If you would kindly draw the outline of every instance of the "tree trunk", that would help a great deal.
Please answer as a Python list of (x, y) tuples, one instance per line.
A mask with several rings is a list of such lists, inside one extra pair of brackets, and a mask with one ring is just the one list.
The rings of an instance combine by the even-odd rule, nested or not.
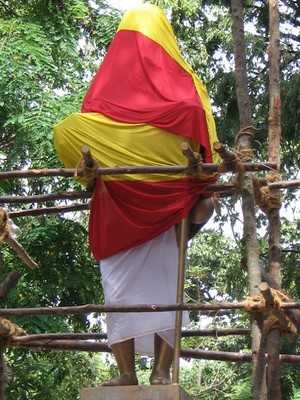
[[(269, 56), (269, 98), (270, 102), (269, 107), (268, 147), (269, 161), (274, 162), (279, 166), (280, 162), (281, 123), (280, 75), (280, 45), (278, 0), (269, 0), (269, 23), (270, 39), (268, 52)], [(282, 400), (280, 380), (280, 331), (276, 329), (268, 334), (267, 343), (267, 350), (269, 358), (267, 379), (268, 385), (268, 400)], [(280, 208), (270, 208), (268, 212), (269, 228), (269, 259), (268, 272), (279, 288), (281, 285), (280, 265), (281, 257), (280, 234)], [(280, 195), (278, 191), (277, 195)]]
[[(236, 144), (239, 151), (247, 150), (251, 149), (251, 128), (252, 124), (251, 108), (248, 85), (245, 50), (244, 25), (243, 20), (243, 0), (231, 0), (232, 28), (232, 32), (234, 45), (236, 84), (236, 88), (238, 103), (240, 123), (240, 132), (237, 137)], [(257, 238), (254, 191), (251, 173), (245, 173), (242, 185), (242, 207), (244, 219), (243, 234), (247, 264), (249, 283), (250, 295), (256, 295), (259, 291), (258, 287), (261, 282), (261, 274), (259, 262), (259, 246)], [(263, 341), (261, 335), (258, 319), (253, 317), (251, 322), (252, 352), (253, 359), (252, 386), (252, 395), (254, 400), (267, 400), (267, 391), (265, 375), (265, 362)], [(245, 128), (247, 128), (247, 132), (245, 134)]]
[(4, 357), (4, 349), (1, 345), (0, 352), (0, 400), (5, 400), (5, 389), (7, 381), (5, 360)]

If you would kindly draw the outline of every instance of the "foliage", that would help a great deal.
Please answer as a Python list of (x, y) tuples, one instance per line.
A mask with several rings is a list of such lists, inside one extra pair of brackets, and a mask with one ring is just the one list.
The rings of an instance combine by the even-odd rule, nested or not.
[(232, 392), (228, 398), (229, 398), (232, 400), (247, 400), (251, 398), (251, 383), (249, 378), (246, 379), (241, 381), (240, 381), (232, 387)]
[(81, 388), (91, 384), (91, 382), (98, 382), (99, 377), (105, 378), (101, 372), (103, 369), (103, 364), (94, 358), (92, 363), (90, 357), (85, 353), (52, 352), (38, 353), (26, 350), (16, 350), (13, 354), (7, 353), (8, 364), (11, 362), (12, 374), (11, 381), (9, 386), (8, 399), (37, 400), (55, 400), (60, 397), (65, 400), (79, 400), (79, 393)]
[(245, 294), (246, 276), (242, 272), (237, 278), (236, 272), (240, 265), (240, 257), (239, 250), (233, 241), (213, 231), (204, 231), (199, 234), (196, 240), (194, 240), (189, 248), (188, 261), (187, 282), (189, 286), (187, 292), (193, 301), (200, 302), (219, 298), (230, 301), (230, 299), (241, 299)]
[(229, 374), (228, 365), (222, 362), (216, 363), (201, 361), (197, 363), (193, 363), (193, 367), (184, 369), (182, 375), (182, 385), (192, 398), (193, 399), (222, 400), (226, 398), (225, 396), (226, 392), (230, 391), (236, 377), (236, 370)]
[[(0, 120), (1, 170), (28, 167), (53, 167), (59, 165), (52, 141), (52, 125), (71, 112), (78, 111), (90, 77), (94, 72), (112, 36), (119, 18), (119, 13), (100, 0), (91, 5), (81, 0), (55, 1), (49, 0), (9, 1), (3, 0), (0, 9), (0, 90), (1, 94), (0, 109)], [(36, 218), (25, 218), (18, 221), (21, 232), (19, 240), (40, 265), (40, 269), (36, 271), (27, 271), (13, 253), (6, 248), (1, 249), (2, 258), (1, 281), (9, 271), (18, 269), (23, 272), (17, 290), (12, 291), (4, 305), (9, 307), (24, 306), (46, 306), (83, 304), (103, 301), (98, 269), (90, 257), (86, 236), (86, 221), (78, 215), (76, 220), (64, 217)], [(8, 351), (7, 357), (12, 369), (12, 378), (7, 391), (8, 399), (35, 399), (56, 398), (73, 399), (78, 398), (79, 388), (95, 381), (99, 373), (96, 369), (97, 358), (78, 353), (37, 353), (20, 350)], [(16, 318), (17, 322), (31, 333), (82, 331), (93, 328), (87, 316), (67, 318), (46, 317)], [(58, 179), (0, 182), (0, 192), (14, 194), (31, 194), (46, 193), (78, 186), (70, 181)], [(54, 204), (48, 201), (48, 207)]]
[[(27, 271), (10, 251), (3, 252), (3, 261), (6, 266), (5, 270), (1, 270), (1, 279), (11, 270), (18, 268), (24, 272), (16, 290), (11, 292), (5, 304), (10, 307), (28, 307), (83, 304), (103, 301), (98, 270), (91, 261), (86, 241), (86, 231), (79, 222), (52, 217), (28, 221), (22, 224), (22, 235), (19, 239), (32, 256), (39, 263), (40, 267), (37, 271)], [(24, 399), (35, 399), (56, 398), (59, 394), (65, 399), (78, 399), (79, 388), (95, 381), (98, 375), (95, 365), (95, 358), (84, 354), (47, 352), (38, 354), (21, 350), (9, 351), (8, 359), (12, 372), (13, 378), (9, 386), (8, 399), (20, 398)], [(29, 318), (24, 317), (14, 318), (17, 323), (31, 333), (84, 331), (90, 328), (90, 320), (85, 316), (77, 316), (70, 318), (41, 316)]]
[[(90, 80), (107, 49), (120, 18), (120, 13), (103, 0), (29, 0), (21, 2), (16, 0), (1, 0), (0, 17), (0, 170), (29, 167), (39, 168), (60, 166), (52, 144), (52, 126), (66, 115), (78, 110)], [(3, 307), (70, 305), (104, 301), (96, 264), (91, 260), (86, 241), (86, 217), (78, 214), (59, 217), (24, 218), (17, 221), (21, 230), (20, 241), (42, 267), (36, 271), (28, 271), (8, 248), (1, 248), (0, 269), (0, 281), (10, 271), (18, 269), (23, 272), (17, 290), (12, 291)], [(167, 11), (185, 57), (207, 85), (213, 104), (220, 140), (232, 146), (239, 126), (235, 88), (230, 12), (230, 2), (217, 0), (151, 0)], [(216, 219), (220, 232), (205, 231), (199, 234), (190, 247), (186, 292), (188, 301), (225, 300), (240, 300), (247, 292), (246, 276), (240, 256), (243, 247), (238, 230), (239, 218), (235, 199), (223, 201), (223, 209)], [(102, 381), (117, 373), (110, 361), (80, 353), (30, 352), (18, 349), (7, 351), (7, 360), (12, 369), (12, 378), (8, 390), (8, 399), (40, 400), (62, 398), (66, 400), (77, 399), (80, 387)], [(283, 169), (285, 178), (293, 178), (298, 174), (299, 156), (299, 142), (298, 138), (300, 99), (299, 58), (299, 38), (294, 33), (299, 26), (299, 12), (295, 1), (283, 0), (281, 4), (282, 62), (282, 83)], [(249, 85), (257, 134), (254, 143), (257, 159), (265, 159), (268, 103), (268, 85), (266, 53), (268, 40), (268, 17), (267, 2), (260, 0), (247, 0), (245, 13)], [(189, 364), (183, 369), (183, 385), (197, 399), (249, 399), (249, 365), (235, 366), (222, 363), (201, 361)], [(299, 225), (283, 219), (283, 286), (295, 299), (300, 298), (299, 271), (295, 267), (299, 261)], [(15, 319), (30, 332), (67, 332), (102, 329), (91, 324), (91, 318), (36, 317)], [(76, 182), (59, 179), (0, 182), (0, 194), (38, 194), (78, 187)], [(230, 351), (236, 350), (249, 351), (249, 338), (189, 338), (184, 340), (185, 347)], [(205, 326), (247, 326), (248, 318), (242, 313), (203, 319), (193, 312), (192, 316), (194, 329)], [(300, 384), (298, 367), (284, 367), (285, 400), (299, 397)], [(267, 243), (265, 237), (265, 219), (260, 215), (258, 222), (261, 230), (262, 264), (267, 261)], [(298, 352), (299, 344), (284, 342), (284, 352)], [(141, 382), (146, 382), (148, 372), (140, 366), (138, 371)], [(231, 240), (224, 228), (229, 220), (231, 224)], [(293, 194), (288, 194), (284, 200), (293, 199)]]

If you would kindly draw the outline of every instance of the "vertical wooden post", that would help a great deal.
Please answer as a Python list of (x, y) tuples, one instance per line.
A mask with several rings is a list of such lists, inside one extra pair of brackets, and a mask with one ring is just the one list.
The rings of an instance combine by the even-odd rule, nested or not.
[[(251, 149), (251, 127), (252, 125), (251, 106), (248, 88), (248, 83), (245, 50), (244, 25), (243, 18), (244, 8), (244, 4), (243, 0), (231, 0), (232, 30), (234, 48), (235, 64), (236, 88), (238, 103), (240, 123), (240, 132), (236, 141), (237, 149), (240, 151)], [(259, 246), (257, 238), (256, 219), (254, 191), (251, 173), (245, 173), (241, 188), (242, 200), (242, 207), (244, 219), (243, 230), (243, 236), (245, 248), (245, 254), (247, 262), (250, 295), (255, 295), (260, 293), (258, 287), (261, 282), (261, 272), (259, 262)], [(254, 400), (267, 400), (267, 392), (265, 376), (265, 364), (264, 349), (260, 327), (257, 318), (253, 317), (251, 323), (252, 354), (253, 358), (252, 387), (252, 395)], [(248, 126), (246, 134), (243, 133)]]
[[(270, 38), (268, 51), (269, 61), (269, 109), (268, 144), (268, 158), (270, 161), (276, 163), (280, 168), (280, 154), (281, 132), (281, 108), (280, 85), (280, 43), (279, 20), (278, 0), (269, 0), (269, 26)], [(277, 278), (280, 279), (280, 273)]]
[(5, 390), (7, 379), (6, 373), (6, 369), (4, 355), (4, 348), (1, 344), (0, 349), (0, 400), (5, 400)]
[[(280, 44), (279, 19), (278, 0), (269, 0), (269, 26), (270, 38), (268, 51), (269, 61), (269, 109), (268, 142), (268, 157), (270, 161), (275, 163), (280, 166), (281, 117), (280, 80)], [(268, 400), (282, 400), (280, 380), (280, 362), (279, 358), (280, 350), (280, 331), (277, 329), (271, 331), (267, 339), (268, 367), (267, 377), (268, 387)], [(281, 283), (280, 265), (281, 257), (280, 234), (280, 208), (270, 208), (267, 215), (269, 222), (269, 260), (268, 271), (271, 277), (280, 289)]]
[[(7, 384), (8, 378), (7, 369), (4, 355), (5, 349), (3, 338), (0, 338), (0, 400), (5, 400), (6, 396), (5, 395), (5, 389)], [(17, 271), (11, 271), (6, 277), (0, 284), (0, 301), (6, 298), (10, 290), (15, 288), (22, 274)], [(1, 264), (0, 268), (2, 268)]]
[[(176, 302), (180, 304), (183, 303), (184, 293), (184, 288), (186, 256), (187, 241), (188, 231), (188, 218), (186, 218), (181, 221), (180, 225), (179, 246), (178, 268), (177, 289), (177, 295)], [(175, 335), (174, 357), (172, 379), (172, 383), (179, 383), (179, 375), (181, 344), (182, 317), (182, 311), (176, 311)]]

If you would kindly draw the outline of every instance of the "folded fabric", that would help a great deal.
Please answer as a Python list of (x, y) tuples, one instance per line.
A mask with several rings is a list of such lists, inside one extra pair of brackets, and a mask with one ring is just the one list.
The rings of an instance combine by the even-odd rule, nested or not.
[[(61, 159), (67, 167), (75, 167), (79, 162), (81, 145), (88, 145), (100, 165), (106, 167), (128, 165), (159, 165), (166, 166), (183, 164), (187, 162), (181, 151), (181, 142), (187, 142), (194, 151), (200, 152), (205, 162), (215, 162), (219, 159), (213, 150), (213, 143), (217, 141), (214, 122), (209, 101), (205, 87), (181, 57), (171, 26), (162, 11), (156, 6), (144, 5), (125, 13), (117, 33), (84, 99), (81, 113), (73, 114), (55, 126), (55, 145)], [(208, 196), (204, 188), (216, 178), (200, 175), (191, 177), (180, 174), (145, 174), (105, 176), (98, 180), (92, 200), (89, 233), (91, 248), (96, 259), (102, 259), (143, 243), (167, 230), (186, 216), (199, 197)]]

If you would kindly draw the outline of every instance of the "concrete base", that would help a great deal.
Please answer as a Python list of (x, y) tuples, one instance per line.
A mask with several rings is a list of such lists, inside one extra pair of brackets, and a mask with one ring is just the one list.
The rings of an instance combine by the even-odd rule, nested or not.
[(145, 386), (141, 385), (135, 386), (125, 386), (109, 387), (101, 386), (94, 388), (88, 388), (82, 389), (81, 394), (81, 400), (189, 400), (188, 394), (181, 389), (179, 385), (173, 384), (171, 385), (163, 385)]

